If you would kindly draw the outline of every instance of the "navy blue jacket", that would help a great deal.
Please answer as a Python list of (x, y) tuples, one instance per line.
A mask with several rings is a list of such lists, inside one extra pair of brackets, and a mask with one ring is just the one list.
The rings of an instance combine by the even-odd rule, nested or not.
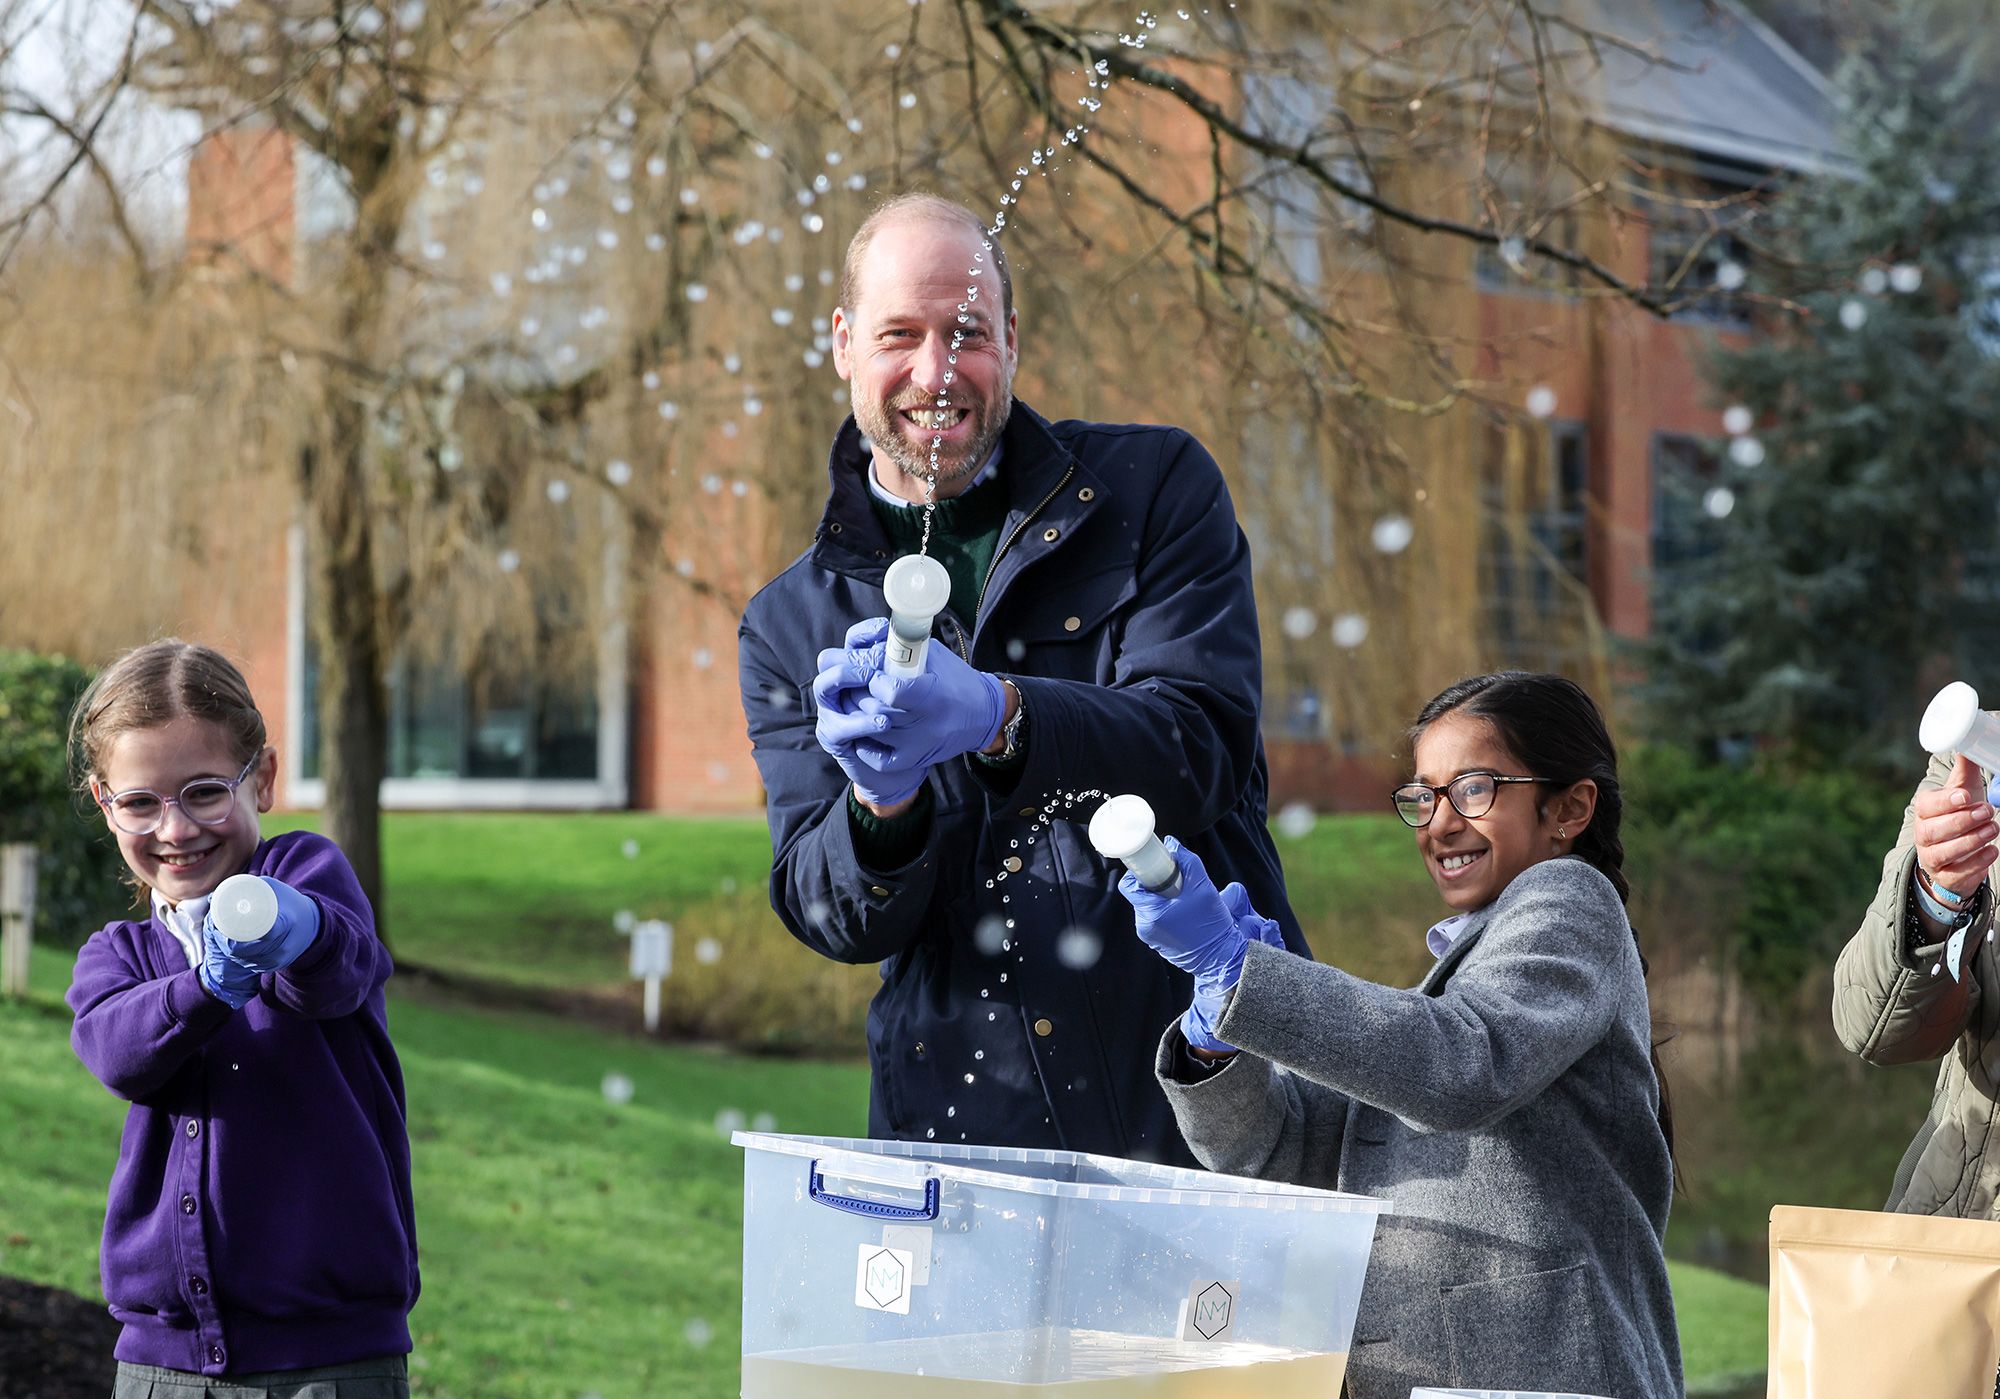
[[(1036, 816), (1062, 792), (1141, 793), (1155, 808), (1161, 833), (1179, 835), (1221, 879), (1241, 879), (1258, 909), (1278, 920), (1291, 949), (1306, 953), (1266, 823), (1267, 778), (1258, 725), (1262, 666), (1248, 550), (1217, 464), (1192, 436), (1175, 428), (1046, 421), (1016, 400), (1004, 433), (999, 485), (1011, 502), (981, 601), (954, 599), (935, 631), (979, 669), (1013, 678), (1027, 710), (1025, 765), (1001, 775), (970, 756), (936, 766), (929, 777), (934, 816), (925, 851), (900, 870), (869, 870), (857, 859), (841, 770), (817, 744), (811, 686), (820, 649), (838, 646), (851, 623), (887, 613), (880, 585), (892, 548), (869, 502), (866, 449), (850, 418), (831, 451), (832, 494), (812, 547), (750, 601), (739, 629), (742, 698), (767, 798), (774, 851), (772, 906), (806, 946), (843, 963), (880, 962), (883, 983), (870, 1008), (871, 1135), (1088, 1151), (1180, 1163), (1192, 1161), (1151, 1067), (1160, 1026), (1187, 1007), (1191, 983), (1135, 938), (1131, 908), (1115, 893), (1116, 873), (1089, 846), (1085, 824), (1096, 802), (1073, 806), (1030, 845)], [(1063, 932), (1080, 927), (1101, 939), (1101, 956), (1080, 971), (1057, 954)], [(1004, 952), (982, 953), (974, 931), (991, 916), (1016, 920)]]

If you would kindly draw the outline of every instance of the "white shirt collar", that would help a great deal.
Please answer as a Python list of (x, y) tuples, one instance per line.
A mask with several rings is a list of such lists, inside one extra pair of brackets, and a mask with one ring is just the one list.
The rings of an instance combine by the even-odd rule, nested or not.
[[(906, 500), (890, 492), (882, 485), (877, 473), (877, 464), (871, 454), (867, 471), (869, 487), (875, 497), (890, 504), (906, 508), (918, 503)], [(1001, 455), (1001, 445), (996, 443), (990, 455), (966, 489), (970, 490), (985, 483), (996, 474)]]
[(188, 956), (190, 968), (199, 967), (203, 958), (203, 927), (212, 896), (185, 900), (176, 906), (154, 889), (151, 895), (153, 911)]
[(1435, 958), (1441, 959), (1451, 950), (1463, 928), (1463, 924), (1470, 915), (1461, 913), (1452, 916), (1434, 925), (1426, 934), (1426, 945)]

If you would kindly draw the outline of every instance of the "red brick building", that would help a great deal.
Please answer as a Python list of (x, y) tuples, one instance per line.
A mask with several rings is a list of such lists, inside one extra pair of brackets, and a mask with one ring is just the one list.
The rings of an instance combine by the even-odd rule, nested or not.
[[(1697, 309), (1671, 319), (1550, 294), (1522, 280), (1503, 258), (1464, 246), (1465, 276), (1476, 283), (1485, 378), (1536, 386), (1546, 428), (1532, 557), (1486, 558), (1482, 572), (1496, 619), (1543, 607), (1583, 607), (1612, 634), (1640, 637), (1649, 629), (1648, 578), (1657, 551), (1672, 544), (1686, 486), (1711, 469), (1723, 426), (1700, 376), (1704, 346), (1749, 333), (1748, 318), (1727, 294), (1739, 250), (1726, 235), (1701, 242), (1693, 226), (1664, 207), (1636, 216), (1615, 246), (1614, 271), (1636, 283), (1663, 276), (1695, 253), (1697, 283), (1719, 289)], [(734, 606), (691, 590), (662, 588), (630, 601), (627, 621), (602, 636), (594, 683), (566, 694), (475, 692), (453, 679), (399, 664), (392, 678), (392, 747), (387, 806), (758, 811), (762, 799), (737, 700)], [(1788, 175), (1819, 176), (1837, 165), (1827, 82), (1771, 31), (1734, 6), (1658, 0), (1649, 19), (1666, 63), (1651, 66), (1612, 55), (1594, 121), (1645, 165), (1721, 197)], [(209, 139), (190, 169), (188, 238), (192, 256), (239, 259), (286, 280), (315, 221), (309, 171), (277, 133), (237, 127)], [(259, 693), (286, 697), (268, 708), (285, 761), (283, 803), (314, 805), (313, 662), (305, 635), (301, 546), (295, 530), (271, 569), (289, 580), (281, 607), (242, 600), (234, 636)], [(1302, 799), (1324, 807), (1375, 803), (1378, 777), (1371, 760), (1340, 747), (1313, 697), (1267, 684), (1267, 731), (1277, 801)], [(757, 498), (722, 484), (704, 501), (704, 529), (735, 539), (761, 536)], [(803, 536), (759, 556), (729, 560), (726, 593), (743, 597), (808, 542)], [(1511, 636), (1499, 621), (1501, 659), (1529, 665), (1564, 665), (1536, 635)], [(1060, 416), (1069, 407), (1045, 393), (1042, 407)]]

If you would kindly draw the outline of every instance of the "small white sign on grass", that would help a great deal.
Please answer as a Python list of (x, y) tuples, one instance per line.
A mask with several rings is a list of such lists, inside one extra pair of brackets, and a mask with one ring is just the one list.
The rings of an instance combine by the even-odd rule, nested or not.
[(36, 846), (26, 843), (0, 844), (0, 994), (16, 997), (26, 995), (30, 945), (35, 904), (39, 853)]
[(660, 982), (671, 972), (673, 935), (672, 925), (660, 920), (645, 920), (633, 927), (630, 957), (631, 976), (644, 982), (644, 1019), (647, 1033), (657, 1033), (660, 1015)]

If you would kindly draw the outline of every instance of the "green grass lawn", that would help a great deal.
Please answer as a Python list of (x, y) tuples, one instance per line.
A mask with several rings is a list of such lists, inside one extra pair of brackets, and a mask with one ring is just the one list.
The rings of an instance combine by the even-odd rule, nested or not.
[[(627, 941), (613, 926), (619, 912), (668, 921), (676, 927), (675, 967), (663, 990), (663, 1018), (669, 1032), (761, 1050), (859, 1055), (865, 1005), (879, 982), (874, 968), (835, 965), (803, 948), (782, 928), (768, 903), (769, 837), (761, 818), (681, 819), (644, 814), (389, 813), (384, 819), (385, 925), (399, 958), (427, 968), (521, 988), (595, 995), (624, 1003), (627, 1018), (638, 1023), (638, 992), (626, 976)], [(1427, 961), (1420, 932), (1443, 912), (1402, 825), (1387, 814), (1323, 816), (1306, 836), (1278, 839), (1293, 900), (1317, 953), (1369, 978), (1413, 982)], [(267, 817), (266, 834), (313, 823), (308, 815)], [(1369, 909), (1363, 916), (1322, 911)], [(706, 941), (712, 961), (696, 955)]]
[[(391, 1018), (409, 1086), (424, 1294), (414, 1315), (416, 1391), (439, 1396), (732, 1396), (739, 1350), (740, 1155), (717, 1129), (718, 1117), (770, 1114), (778, 1131), (847, 1134), (863, 1130), (867, 1076), (861, 1066), (760, 1059), (646, 1042), (543, 1016), (507, 1015), (397, 996)], [(68, 1014), (58, 1001), (69, 971), (65, 953), (35, 949), (32, 1000), (0, 1005), (0, 1121), (7, 1124), (8, 1150), (0, 1155), (0, 1271), (97, 1296), (96, 1247), (123, 1108), (88, 1077), (67, 1046)], [(1763, 1290), (1695, 1267), (1674, 1269), (1689, 1373), (1696, 1382), (1762, 1369)], [(613, 1071), (633, 1081), (630, 1103), (609, 1104), (601, 1083)]]

